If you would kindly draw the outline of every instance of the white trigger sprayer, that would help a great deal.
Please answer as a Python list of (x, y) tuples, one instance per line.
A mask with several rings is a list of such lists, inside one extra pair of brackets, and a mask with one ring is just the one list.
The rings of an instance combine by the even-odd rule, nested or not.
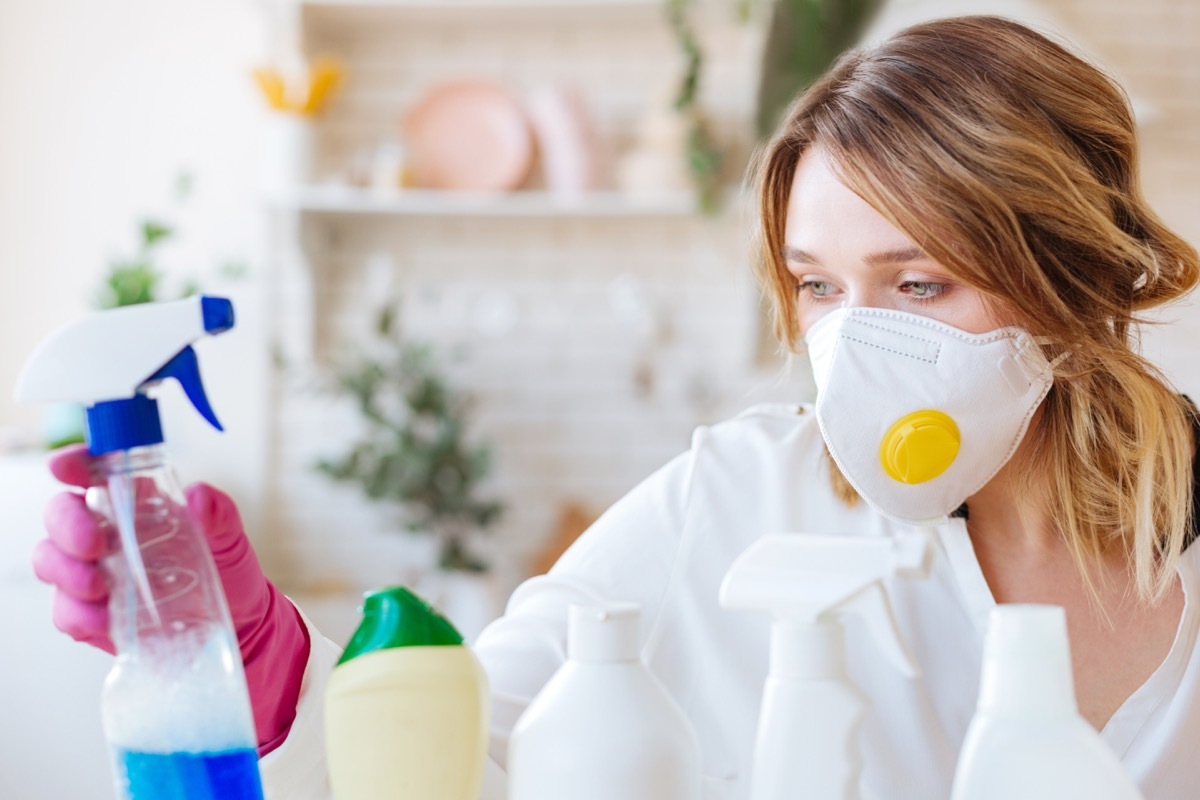
[(198, 296), (184, 300), (128, 306), (95, 313), (57, 331), (34, 351), (17, 382), (16, 399), (22, 402), (74, 401), (85, 405), (87, 442), (99, 483), (88, 490), (87, 505), (113, 523), (120, 546), (102, 562), (111, 577), (110, 633), (117, 655), (101, 696), (103, 726), (112, 750), (117, 796), (123, 800), (262, 800), (255, 729), (238, 643), (219, 576), (204, 534), (191, 518), (184, 493), (166, 457), (157, 401), (148, 395), (169, 377), (177, 380), (194, 407), (213, 427), (221, 428), (205, 394), (192, 342), (233, 328), (233, 305), (225, 298)]
[[(204, 336), (224, 332), (233, 326), (233, 306), (224, 298), (199, 296), (175, 302), (138, 304), (93, 314), (63, 328), (41, 343), (30, 357), (18, 379), (14, 398), (19, 402), (76, 402), (85, 405), (87, 417), (86, 431), (90, 450), (95, 457), (112, 452), (128, 453), (133, 447), (162, 442), (157, 403), (146, 395), (146, 390), (167, 378), (176, 378), (198, 412), (218, 430), (223, 430), (205, 395), (194, 350), (189, 345)], [(160, 622), (145, 566), (138, 554), (133, 514), (134, 502), (132, 482), (120, 476), (108, 485), (116, 526), (137, 591), (153, 621)]]
[(903, 644), (881, 582), (891, 576), (922, 578), (928, 575), (932, 550), (928, 533), (919, 532), (889, 537), (866, 537), (846, 535), (775, 534), (762, 537), (735, 560), (720, 588), (720, 604), (726, 608), (772, 613), (770, 666), (764, 689), (751, 777), (751, 800), (856, 800), (860, 795), (861, 756), (857, 734), (867, 705), (847, 676), (842, 616), (851, 612), (860, 616), (881, 652), (905, 675), (914, 676), (920, 672)]

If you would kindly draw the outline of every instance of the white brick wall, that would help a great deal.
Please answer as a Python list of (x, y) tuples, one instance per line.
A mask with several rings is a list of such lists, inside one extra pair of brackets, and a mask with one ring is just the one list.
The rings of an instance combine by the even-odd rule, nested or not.
[[(362, 340), (380, 291), (379, 260), (390, 261), (390, 286), (402, 296), (401, 319), (409, 335), (430, 341), (442, 352), (463, 351), (445, 367), (477, 400), (476, 433), (493, 444), (496, 473), (489, 486), (510, 508), (491, 541), (503, 544), (501, 583), (519, 579), (525, 557), (550, 535), (563, 503), (580, 502), (601, 510), (684, 447), (695, 425), (724, 417), (760, 396), (804, 393), (802, 376), (786, 392), (777, 388), (774, 372), (754, 366), (756, 288), (748, 275), (741, 218), (735, 211), (717, 222), (676, 215), (615, 217), (303, 217), (306, 266), (284, 260), (278, 279), (279, 327), (292, 341), (311, 329), (315, 357), (321, 362)], [(348, 84), (318, 131), (317, 175), (326, 175), (363, 149), (395, 133), (401, 113), (431, 81), (445, 77), (486, 73), (523, 92), (548, 82), (579, 86), (600, 132), (618, 149), (629, 141), (645, 108), (675, 84), (679, 59), (657, 4), (637, 9), (530, 12), (402, 12), (374, 9), (308, 10), (305, 28), (309, 53), (335, 53), (347, 64)], [(295, 359), (282, 385), (275, 435), (275, 523), (267, 557), (282, 583), (293, 591), (339, 583), (358, 589), (382, 580), (377, 564), (406, 555), (387, 510), (366, 505), (351, 487), (336, 487), (310, 469), (317, 457), (339, 453), (358, 429), (354, 414), (333, 398), (314, 392), (314, 374)], [(745, 126), (753, 101), (756, 26), (735, 26), (727, 9), (714, 5), (701, 14), (708, 61), (704, 96), (730, 146), (745, 148)], [(317, 314), (310, 322), (303, 318), (310, 291)]]
[[(434, 342), (444, 355), (463, 350), (445, 363), (450, 375), (477, 398), (476, 430), (495, 444), (496, 471), (493, 490), (510, 501), (510, 511), (495, 538), (509, 542), (518, 557), (547, 537), (563, 502), (580, 501), (601, 509), (686, 445), (694, 425), (728, 416), (756, 397), (773, 392), (774, 373), (753, 366), (756, 292), (744, 262), (728, 255), (742, 243), (736, 224), (684, 218), (569, 221), (553, 219), (423, 219), (336, 222), (339, 245), (317, 269), (321, 314), (318, 357), (336, 353), (364, 329), (374, 305), (365, 266), (375, 253), (393, 253), (395, 286), (402, 294), (401, 319), (409, 335)], [(301, 584), (328, 579), (330, 566), (348, 567), (342, 577), (354, 582), (346, 544), (357, 528), (379, 524), (379, 516), (360, 514), (356, 495), (329, 487), (308, 468), (318, 455), (339, 452), (355, 428), (354, 416), (329, 399), (308, 393), (292, 397), (281, 407), (281, 428), (303, 434), (280, 439), (280, 522), (292, 560), (292, 579)], [(480, 330), (480, 319), (496, 308), (516, 310), (511, 327), (496, 335)], [(649, 371), (651, 384), (639, 384), (638, 375)]]
[[(1126, 3), (1115, 0), (1043, 0), (1124, 74), (1132, 90), (1155, 106), (1159, 114), (1147, 121), (1142, 132), (1143, 185), (1147, 197), (1166, 223), (1195, 245), (1200, 246), (1200, 4), (1192, 0), (1157, 0), (1141, 3)], [(1162, 367), (1179, 388), (1200, 400), (1200, 366), (1195, 343), (1200, 340), (1200, 311), (1194, 295), (1185, 301), (1156, 313), (1154, 318), (1173, 323), (1163, 327), (1151, 326), (1144, 334), (1144, 352)]]
[[(313, 345), (319, 360), (352, 345), (366, 328), (379, 286), (367, 263), (382, 256), (391, 260), (391, 286), (401, 293), (404, 329), (446, 352), (461, 346), (466, 355), (447, 364), (456, 382), (477, 397), (476, 433), (494, 443), (496, 473), (490, 487), (509, 503), (509, 512), (495, 534), (508, 559), (502, 585), (518, 580), (524, 557), (548, 537), (562, 504), (578, 500), (600, 510), (686, 445), (693, 426), (725, 417), (755, 400), (801, 398), (809, 391), (804, 369), (779, 382), (775, 367), (755, 365), (756, 293), (747, 267), (746, 227), (739, 213), (715, 221), (668, 215), (620, 218), (360, 217), (307, 216), (303, 225), (310, 271), (286, 266), (278, 276), (279, 324), (286, 330), (306, 331), (305, 286), (311, 276), (316, 308)], [(627, 140), (650, 93), (677, 74), (678, 55), (654, 9), (591, 14), (585, 21), (564, 11), (468, 18), (456, 13), (387, 16), (376, 10), (347, 15), (352, 25), (309, 11), (310, 50), (336, 53), (348, 62), (350, 82), (319, 134), (321, 163), (325, 171), (394, 130), (397, 117), (430, 79), (482, 71), (526, 90), (551, 77), (581, 85), (601, 129), (617, 143)], [(339, 583), (356, 589), (379, 581), (385, 550), (402, 551), (386, 511), (365, 506), (352, 488), (334, 486), (310, 469), (315, 458), (341, 451), (356, 430), (354, 415), (331, 398), (315, 393), (303, 363), (281, 377), (275, 437), (275, 524), (268, 558), (284, 586), (294, 590)], [(1196, 185), (1200, 180), (1200, 5), (1190, 0), (1146, 0), (1136, 3), (1047, 0), (1046, 4), (1121, 69), (1163, 114), (1147, 132), (1147, 191), (1164, 216), (1194, 241), (1200, 240)], [(726, 138), (743, 143), (753, 99), (759, 29), (737, 27), (718, 3), (706, 8), (705, 40), (712, 58), (705, 91)], [(480, 332), (480, 320), (516, 310), (515, 320), (497, 335)], [(1167, 336), (1162, 347), (1170, 355), (1184, 339)]]

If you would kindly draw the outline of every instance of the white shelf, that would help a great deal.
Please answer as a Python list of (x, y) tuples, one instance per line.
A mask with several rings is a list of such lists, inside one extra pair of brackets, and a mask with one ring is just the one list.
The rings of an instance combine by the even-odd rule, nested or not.
[(665, 19), (665, 0), (290, 0), (294, 8), (319, 27), (326, 25), (376, 23), (416, 19), (477, 21), (508, 17), (542, 21), (556, 19), (577, 19), (596, 16), (607, 18)]
[(347, 187), (308, 187), (281, 205), (306, 213), (356, 215), (533, 217), (616, 217), (697, 215), (701, 213), (695, 195), (690, 192), (676, 192), (654, 197), (636, 197), (613, 191), (595, 192), (575, 197), (564, 197), (541, 191), (519, 191), (499, 193), (473, 193), (415, 189), (406, 189), (386, 194)]
[(325, 8), (338, 9), (361, 7), (366, 8), (392, 8), (400, 10), (567, 10), (649, 9), (664, 10), (664, 0), (290, 0), (295, 6), (317, 9)]
[(439, 22), (478, 25), (504, 20), (541, 24), (557, 20), (578, 22), (584, 19), (630, 20), (630, 24), (665, 23), (665, 0), (289, 0), (292, 9), (306, 20), (306, 26), (318, 29), (336, 30), (347, 27), (357, 29), (400, 24)]

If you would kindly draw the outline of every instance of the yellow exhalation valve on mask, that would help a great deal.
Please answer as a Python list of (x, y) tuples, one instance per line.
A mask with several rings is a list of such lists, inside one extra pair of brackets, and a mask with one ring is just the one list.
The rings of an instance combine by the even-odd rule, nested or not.
[(894, 479), (906, 484), (918, 484), (932, 479), (943, 473), (953, 462), (958, 454), (961, 439), (958, 427), (952, 418), (939, 411), (927, 409), (910, 413), (895, 422), (884, 435), (880, 450), (880, 459), (885, 472)]

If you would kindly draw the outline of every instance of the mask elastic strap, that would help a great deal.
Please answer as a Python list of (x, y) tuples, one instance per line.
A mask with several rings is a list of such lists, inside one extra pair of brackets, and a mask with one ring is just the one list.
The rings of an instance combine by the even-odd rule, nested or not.
[[(1071, 350), (1066, 350), (1058, 355), (1047, 363), (1042, 373), (1053, 376), (1055, 369), (1071, 355)], [(1041, 336), (1031, 337), (1032, 342), (1039, 347), (1054, 344), (1055, 340), (1049, 337)]]
[(1048, 364), (1047, 371), (1052, 374), (1057, 366), (1068, 358), (1072, 353), (1068, 350), (1058, 355)]

